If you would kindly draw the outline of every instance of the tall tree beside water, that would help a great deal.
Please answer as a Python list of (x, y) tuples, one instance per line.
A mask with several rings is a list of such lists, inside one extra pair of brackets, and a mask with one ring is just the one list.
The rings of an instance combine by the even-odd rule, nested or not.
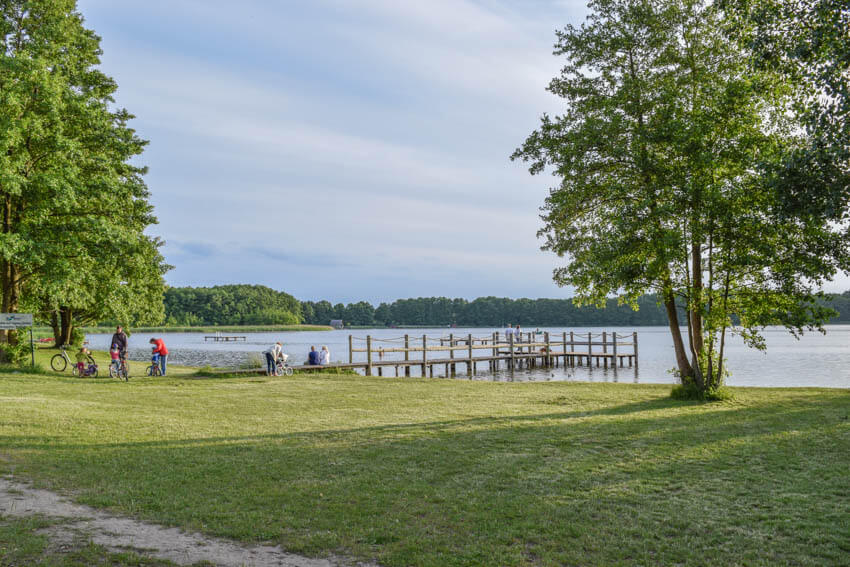
[[(721, 386), (725, 372), (724, 348), (733, 316), (739, 318), (739, 331), (749, 346), (765, 348), (759, 330), (766, 324), (782, 324), (796, 333), (822, 325), (830, 314), (814, 292), (824, 280), (849, 267), (847, 232), (822, 217), (786, 206), (769, 173), (795, 148), (805, 147), (809, 139), (800, 133), (800, 114), (791, 112), (787, 102), (794, 88), (785, 76), (748, 67), (749, 54), (726, 34), (735, 22), (714, 5), (701, 1), (595, 0), (589, 3), (591, 14), (580, 28), (569, 26), (557, 33), (556, 54), (566, 58), (561, 74), (550, 82), (549, 91), (567, 101), (562, 116), (543, 116), (541, 125), (511, 157), (530, 162), (533, 175), (550, 168), (558, 181), (545, 202), (542, 215), (544, 248), (568, 259), (567, 264), (553, 272), (557, 284), (575, 286), (578, 302), (601, 305), (613, 294), (631, 305), (644, 293), (658, 292), (666, 309), (676, 357), (677, 371), (684, 386), (705, 397)], [(677, 298), (687, 307), (683, 321), (676, 309)], [(679, 323), (687, 325), (687, 336), (682, 336)]]
[[(127, 125), (132, 117), (126, 110), (114, 107), (115, 81), (98, 70), (100, 52), (99, 37), (85, 26), (73, 0), (6, 0), (0, 3), (0, 202), (3, 208), (0, 236), (0, 288), (3, 312), (16, 312), (23, 305), (38, 312), (39, 319), (57, 322), (57, 343), (68, 337), (77, 313), (90, 313), (92, 319), (121, 315), (149, 321), (162, 316), (163, 265), (156, 240), (143, 233), (155, 221), (143, 178), (146, 168), (131, 163), (147, 144)], [(13, 332), (0, 334), (1, 341), (14, 344), (17, 336)], [(123, 302), (122, 308), (113, 308), (118, 300)]]

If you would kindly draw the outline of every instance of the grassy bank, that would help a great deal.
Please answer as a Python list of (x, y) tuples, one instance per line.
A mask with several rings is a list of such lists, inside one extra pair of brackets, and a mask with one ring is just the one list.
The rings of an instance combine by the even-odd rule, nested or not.
[(510, 383), (328, 376), (239, 379), (140, 379), (127, 383), (1, 374), (0, 389), (4, 410), (0, 425), (0, 470), (70, 493), (80, 501), (146, 519), (246, 541), (272, 541), (296, 552), (317, 555), (333, 552), (375, 559), (383, 565), (713, 565), (840, 564), (850, 551), (850, 519), (845, 506), (850, 492), (850, 392), (843, 390), (789, 389), (734, 389), (736, 400), (711, 405), (670, 401), (669, 386), (572, 383)]

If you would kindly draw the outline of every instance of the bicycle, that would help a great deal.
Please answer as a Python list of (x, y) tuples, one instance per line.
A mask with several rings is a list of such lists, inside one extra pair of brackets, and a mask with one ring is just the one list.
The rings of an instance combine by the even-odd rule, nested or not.
[(52, 369), (57, 372), (64, 372), (68, 365), (68, 364), (72, 364), (76, 368), (74, 364), (71, 360), (66, 351), (68, 345), (63, 345), (59, 348), (61, 349), (61, 353), (56, 354), (51, 358), (50, 363)]
[(293, 376), (293, 369), (289, 366), (288, 361), (288, 355), (282, 354), (280, 359), (277, 361), (276, 366), (275, 376)]
[(89, 354), (88, 359), (88, 366), (84, 368), (82, 374), (79, 373), (78, 365), (74, 364), (72, 368), (72, 375), (80, 377), (98, 377), (98, 366), (93, 359)]
[[(76, 368), (76, 363), (71, 360), (67, 352), (68, 345), (65, 344), (59, 347), (61, 349), (61, 353), (55, 354), (50, 360), (50, 364), (52, 369), (57, 372), (64, 372), (68, 365), (71, 364), (73, 368)], [(83, 341), (83, 346), (89, 344), (88, 341)]]
[(109, 376), (112, 378), (118, 378), (119, 380), (123, 379), (126, 383), (129, 377), (128, 372), (128, 367), (127, 362), (125, 358), (121, 358), (117, 369), (114, 364), (110, 364), (109, 369)]
[(151, 376), (156, 377), (162, 375), (161, 370), (159, 363), (159, 355), (154, 354), (151, 359), (151, 365), (147, 367), (146, 372), (147, 372), (147, 376)]

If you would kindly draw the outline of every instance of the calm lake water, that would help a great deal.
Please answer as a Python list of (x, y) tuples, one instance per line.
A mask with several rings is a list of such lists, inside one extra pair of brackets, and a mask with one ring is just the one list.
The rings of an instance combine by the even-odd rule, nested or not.
[[(781, 328), (764, 330), (768, 347), (765, 353), (746, 348), (738, 336), (727, 339), (727, 358), (731, 373), (728, 384), (738, 386), (807, 386), (841, 388), (850, 388), (850, 325), (826, 326), (827, 334), (809, 333), (798, 340)], [(430, 338), (448, 337), (450, 332), (456, 336), (489, 336), (498, 329), (484, 328), (372, 329), (368, 330), (271, 333), (232, 333), (246, 336), (246, 341), (225, 343), (205, 342), (204, 337), (211, 333), (135, 333), (130, 338), (130, 358), (134, 360), (148, 360), (150, 352), (149, 339), (154, 336), (163, 337), (170, 352), (169, 363), (197, 366), (235, 367), (259, 355), (277, 340), (283, 342), (285, 351), (296, 364), (305, 361), (311, 345), (328, 346), (333, 361), (348, 361), (348, 335), (363, 339), (368, 335), (388, 342), (373, 345), (402, 346), (398, 341), (407, 332), (412, 340), (425, 334)], [(548, 331), (553, 339), (563, 332), (586, 333), (617, 332), (620, 337), (638, 331), (639, 367), (611, 369), (579, 367), (490, 372), (481, 364), (474, 379), (505, 381), (590, 381), (661, 383), (674, 383), (675, 379), (669, 372), (675, 361), (668, 327), (605, 327), (541, 328), (541, 332)], [(87, 336), (92, 349), (108, 350), (111, 335), (93, 334)], [(399, 353), (387, 353), (384, 360), (404, 357)], [(464, 366), (458, 364), (458, 375), (467, 380)], [(355, 353), (354, 361), (365, 361), (365, 353)], [(618, 352), (629, 353), (632, 347), (621, 347)], [(435, 367), (435, 372), (443, 372), (445, 367)], [(387, 375), (395, 372), (392, 368), (386, 368)], [(366, 342), (358, 341), (361, 349)], [(445, 352), (434, 357), (446, 357)], [(418, 374), (418, 367), (411, 371)]]

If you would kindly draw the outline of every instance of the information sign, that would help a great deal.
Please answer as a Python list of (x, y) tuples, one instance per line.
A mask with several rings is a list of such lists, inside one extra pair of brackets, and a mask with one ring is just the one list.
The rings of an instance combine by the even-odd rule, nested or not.
[(26, 327), (31, 327), (33, 324), (33, 314), (17, 313), (0, 313), (0, 330), (8, 330)]

